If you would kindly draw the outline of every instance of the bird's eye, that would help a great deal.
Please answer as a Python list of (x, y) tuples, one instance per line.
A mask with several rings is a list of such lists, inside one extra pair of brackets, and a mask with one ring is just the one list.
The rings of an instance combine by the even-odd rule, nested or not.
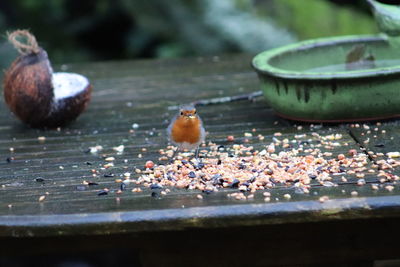
[(193, 114), (196, 115), (194, 114), (198, 114), (197, 113), (196, 109)]
[(180, 114), (181, 116), (185, 114), (183, 113), (182, 111)]

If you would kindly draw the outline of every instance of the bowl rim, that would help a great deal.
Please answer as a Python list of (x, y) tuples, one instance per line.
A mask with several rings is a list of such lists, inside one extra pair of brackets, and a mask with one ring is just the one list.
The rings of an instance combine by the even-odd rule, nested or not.
[[(341, 36), (321, 38), (307, 40), (264, 51), (256, 55), (252, 60), (251, 65), (258, 73), (280, 78), (300, 80), (320, 80), (362, 78), (381, 77), (396, 74), (400, 74), (400, 65), (389, 67), (385, 67), (362, 70), (331, 72), (310, 72), (286, 70), (272, 66), (269, 61), (280, 54), (286, 53), (292, 51), (298, 51), (310, 49), (317, 47), (330, 46), (337, 44), (365, 41), (363, 42), (382, 41), (387, 39), (381, 35), (349, 35), (347, 36)], [(263, 67), (260, 62), (263, 62)]]

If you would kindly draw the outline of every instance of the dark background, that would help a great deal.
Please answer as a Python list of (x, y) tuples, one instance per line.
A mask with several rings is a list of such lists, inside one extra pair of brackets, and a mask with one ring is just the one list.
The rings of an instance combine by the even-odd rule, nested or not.
[(6, 32), (18, 29), (29, 29), (37, 38), (41, 46), (46, 49), (53, 63), (58, 64), (75, 62), (163, 57), (178, 57), (243, 52), (256, 53), (266, 49), (305, 39), (336, 35), (377, 33), (376, 27), (369, 7), (364, 0), (211, 0), (55, 0), (0, 0), (0, 67), (4, 68), (17, 55), (6, 41)]

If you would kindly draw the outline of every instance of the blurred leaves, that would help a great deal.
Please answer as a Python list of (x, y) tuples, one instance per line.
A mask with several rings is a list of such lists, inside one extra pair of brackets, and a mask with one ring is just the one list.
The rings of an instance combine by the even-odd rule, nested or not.
[[(45, 48), (54, 63), (61, 63), (145, 57), (174, 57), (241, 52), (256, 53), (263, 50), (299, 40), (318, 37), (350, 34), (375, 33), (376, 27), (365, 6), (347, 6), (337, 5), (327, 0), (193, 0), (189, 1), (181, 0), (60, 0), (56, 1), (40, 0), (0, 0), (0, 36), (5, 36), (5, 32), (20, 28), (29, 29), (35, 34), (41, 46)], [(9, 45), (4, 44), (5, 37), (0, 44), (0, 67), (4, 68), (15, 54)]]
[(267, 0), (265, 1), (257, 1), (256, 7), (260, 16), (267, 17), (274, 17), (276, 21), (280, 26), (285, 27), (291, 32), (295, 33), (300, 40), (322, 37), (343, 35), (360, 34), (372, 34), (377, 32), (377, 28), (371, 15), (365, 12), (368, 7), (363, 0), (357, 9), (350, 6), (342, 6), (336, 5), (328, 1), (316, 0), (299, 1), (289, 0)]

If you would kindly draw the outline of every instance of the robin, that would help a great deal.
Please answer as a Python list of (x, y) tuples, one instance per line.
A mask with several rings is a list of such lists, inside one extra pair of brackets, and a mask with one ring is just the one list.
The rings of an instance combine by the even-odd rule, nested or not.
[(185, 105), (180, 108), (179, 113), (174, 117), (167, 129), (169, 140), (175, 145), (176, 145), (178, 150), (191, 150), (196, 149), (195, 157), (198, 158), (198, 148), (201, 143), (205, 140), (205, 130), (201, 119), (196, 112), (196, 108), (192, 105)]

